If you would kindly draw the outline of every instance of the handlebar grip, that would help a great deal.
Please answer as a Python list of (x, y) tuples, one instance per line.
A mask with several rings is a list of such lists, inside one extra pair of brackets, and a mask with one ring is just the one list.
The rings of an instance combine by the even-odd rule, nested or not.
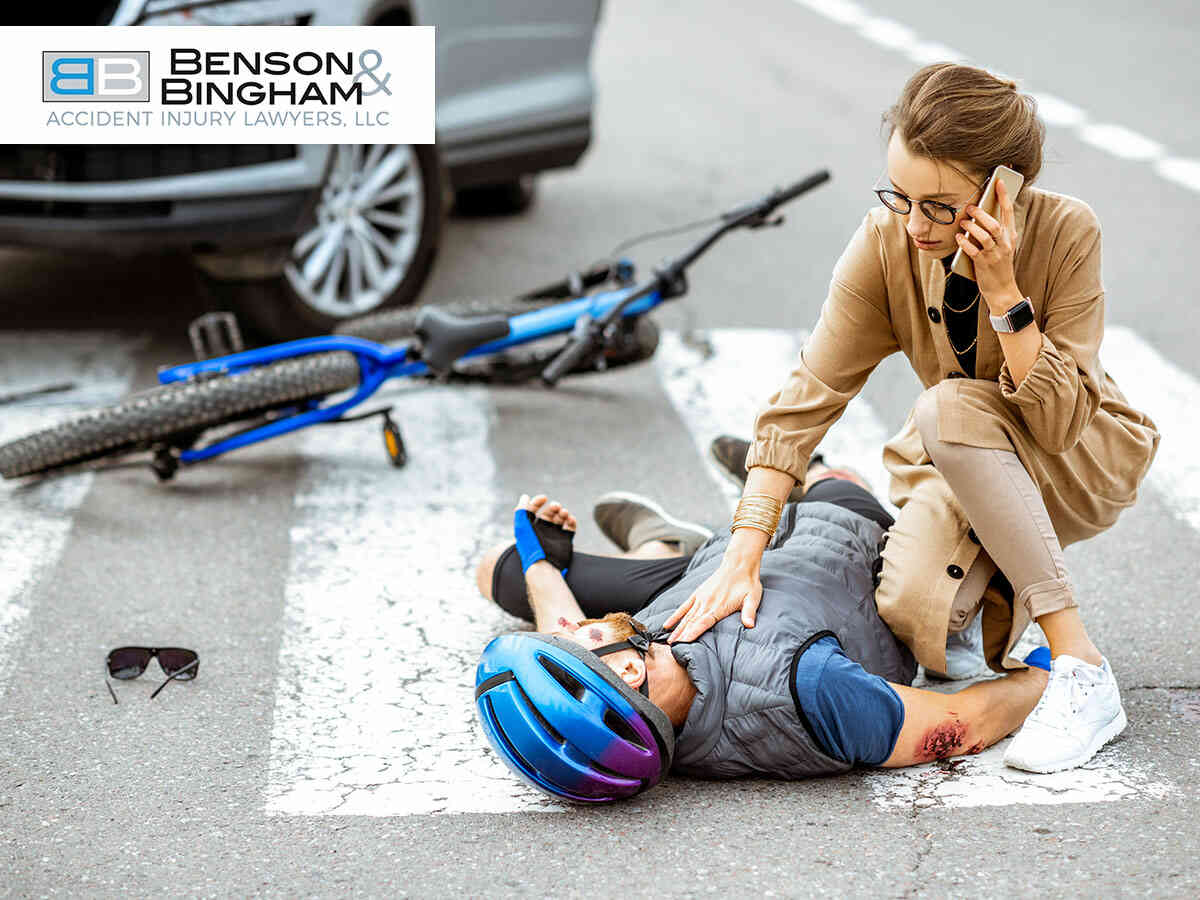
[(593, 350), (593, 345), (590, 340), (573, 339), (549, 364), (542, 372), (541, 379), (547, 386), (553, 387), (562, 377), (584, 361)]
[(829, 170), (820, 170), (787, 188), (777, 192), (770, 197), (773, 209), (791, 200), (829, 180), (831, 176)]

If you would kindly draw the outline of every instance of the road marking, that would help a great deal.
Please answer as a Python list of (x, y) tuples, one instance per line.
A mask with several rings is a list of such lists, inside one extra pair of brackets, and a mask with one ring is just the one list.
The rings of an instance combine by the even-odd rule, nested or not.
[(1154, 421), (1162, 436), (1157, 454), (1146, 479), (1166, 504), (1181, 520), (1200, 532), (1200, 460), (1195, 452), (1200, 443), (1200, 381), (1163, 357), (1133, 331), (1124, 327), (1108, 326), (1101, 350), (1101, 357), (1106, 369), (1134, 407), (1147, 413)]
[[(707, 461), (710, 473), (733, 507), (742, 492), (719, 470), (709, 453), (709, 443), (721, 433), (751, 439), (756, 416), (773, 393), (781, 388), (797, 360), (807, 332), (772, 329), (721, 329), (698, 333), (687, 341), (676, 331), (664, 331), (655, 359), (663, 385), (676, 409), (690, 431), (698, 453)], [(882, 446), (890, 436), (869, 403), (860, 396), (851, 401), (840, 420), (832, 426), (819, 448), (831, 465), (847, 465), (861, 472), (889, 511), (896, 512), (886, 500), (888, 477), (882, 463)]]
[(1075, 128), (1084, 124), (1088, 118), (1086, 112), (1080, 108), (1054, 95), (1042, 92), (1034, 92), (1032, 95), (1037, 103), (1038, 113), (1045, 123), (1049, 125), (1066, 128)]
[(965, 61), (964, 55), (946, 45), (936, 42), (919, 41), (907, 46), (906, 51), (908, 58), (919, 65), (923, 66), (937, 62), (958, 62)]
[(890, 19), (878, 18), (869, 18), (858, 27), (859, 33), (864, 37), (881, 46), (891, 49), (906, 51), (906, 48), (917, 42), (917, 35), (912, 29)]
[(499, 499), (492, 485), (495, 469), (488, 448), (490, 406), (483, 390), (456, 388), (410, 389), (398, 401), (410, 461), (399, 471), (388, 465), (377, 429), (368, 424), (309, 429), (303, 436), (303, 453), (308, 459), (298, 490), (277, 681), (266, 810), (274, 814), (395, 816), (433, 813), (555, 811), (565, 809), (517, 780), (491, 751), (476, 721), (473, 698), (474, 673), (480, 652), (493, 635), (519, 626), (478, 594), (472, 568), (484, 548), (504, 537), (489, 526)]
[(1200, 161), (1178, 158), (1163, 158), (1156, 163), (1156, 169), (1163, 177), (1196, 191), (1200, 191)]
[(1027, 773), (1004, 765), (1003, 756), (1010, 739), (1006, 739), (979, 754), (916, 767), (868, 772), (863, 777), (871, 792), (873, 801), (878, 807), (922, 810), (928, 808), (998, 806), (1021, 804), (1041, 805), (1108, 802), (1135, 798), (1160, 799), (1175, 791), (1169, 784), (1154, 780), (1125, 753), (1120, 742), (1108, 746), (1083, 767), (1052, 774)]
[(1164, 155), (1163, 145), (1131, 130), (1115, 124), (1098, 123), (1096, 124), (1085, 124), (1078, 128), (1078, 134), (1081, 139), (1090, 144), (1124, 159), (1139, 161), (1156, 160)]
[[(0, 382), (6, 394), (69, 381), (79, 386), (69, 391), (39, 396), (0, 408), (0, 444), (57, 423), (82, 407), (117, 400), (127, 392), (135, 369), (134, 356), (144, 343), (142, 339), (114, 333), (86, 332), (0, 332)], [(0, 482), (0, 693), (4, 689), (29, 612), (28, 595), (42, 574), (52, 569), (61, 555), (75, 514), (90, 490), (94, 474), (78, 473), (63, 478)]]
[[(1200, 191), (1200, 161), (1169, 158), (1169, 151), (1160, 143), (1120, 125), (1090, 122), (1082, 109), (1051, 94), (1030, 91), (1038, 103), (1039, 113), (1046, 124), (1075, 131), (1080, 139), (1121, 159), (1156, 163), (1154, 168), (1161, 176), (1191, 190)], [(848, 0), (793, 0), (797, 3), (841, 25), (852, 28), (866, 39), (885, 49), (901, 52), (920, 66), (940, 61), (971, 63), (966, 55), (936, 42), (925, 41), (911, 28), (893, 20), (874, 16), (865, 8)], [(1012, 79), (986, 64), (974, 63), (983, 66), (999, 76)]]

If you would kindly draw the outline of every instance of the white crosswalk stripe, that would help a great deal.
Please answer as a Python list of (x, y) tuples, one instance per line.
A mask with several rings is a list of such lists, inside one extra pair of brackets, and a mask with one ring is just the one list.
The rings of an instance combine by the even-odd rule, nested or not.
[(1132, 405), (1148, 414), (1155, 422), (1162, 436), (1157, 454), (1147, 479), (1149, 483), (1181, 520), (1200, 532), (1200, 459), (1195, 451), (1200, 445), (1200, 381), (1166, 359), (1128, 328), (1109, 326), (1100, 354), (1104, 365)]
[[(661, 379), (679, 415), (687, 423), (698, 452), (709, 461), (711, 473), (733, 505), (742, 491), (720, 472), (708, 452), (711, 440), (722, 433), (750, 439), (757, 412), (765, 406), (769, 397), (780, 388), (794, 365), (807, 333), (770, 329), (720, 329), (684, 337), (672, 331), (664, 334), (655, 358)], [(825, 437), (820, 448), (830, 465), (848, 466), (863, 474), (879, 497), (886, 498), (886, 472), (882, 465), (881, 448), (888, 436), (884, 425), (863, 397), (856, 397)], [(884, 506), (894, 513), (894, 508), (884, 499)]]
[[(25, 332), (0, 334), (0, 393), (13, 394), (71, 381), (75, 386), (70, 390), (35, 397), (0, 408), (0, 443), (51, 425), (80, 408), (117, 399), (126, 393), (133, 373), (133, 353), (143, 343), (141, 339), (101, 332)], [(61, 555), (75, 514), (91, 487), (92, 475), (80, 474), (64, 478), (0, 484), (0, 693), (11, 671), (15, 646), (23, 633), (29, 610), (27, 597), (43, 573), (51, 569)]]
[(502, 537), (488, 527), (498, 497), (492, 487), (494, 466), (488, 446), (489, 402), (486, 393), (475, 389), (441, 388), (408, 391), (401, 401), (405, 439), (425, 451), (412, 454), (405, 470), (388, 467), (381, 442), (361, 427), (314, 428), (305, 433), (302, 450), (308, 461), (298, 489), (277, 684), (266, 807), (269, 813), (391, 816), (441, 812), (552, 811), (562, 809), (519, 783), (488, 749), (473, 710), (474, 669), (480, 652), (490, 636), (514, 626), (514, 621), (479, 596), (471, 569), (484, 548)]

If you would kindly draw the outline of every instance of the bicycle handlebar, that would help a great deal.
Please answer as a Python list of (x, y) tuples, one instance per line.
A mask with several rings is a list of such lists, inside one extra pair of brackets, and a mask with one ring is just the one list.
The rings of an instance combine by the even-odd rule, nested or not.
[(820, 170), (786, 188), (776, 190), (760, 200), (720, 215), (721, 224), (678, 257), (656, 271), (652, 279), (611, 309), (602, 319), (588, 324), (583, 334), (577, 333), (543, 371), (541, 378), (546, 385), (553, 386), (561, 377), (581, 363), (595, 350), (605, 327), (616, 321), (630, 304), (656, 290), (664, 291), (664, 296), (679, 296), (683, 290), (675, 290), (674, 294), (667, 294), (679, 284), (685, 270), (727, 232), (740, 227), (758, 227), (768, 223), (768, 217), (779, 207), (829, 180), (831, 176), (828, 170)]
[(768, 199), (772, 203), (771, 210), (803, 194), (829, 180), (831, 176), (828, 170), (820, 170), (787, 188), (773, 193)]
[(541, 374), (542, 381), (549, 386), (553, 386), (566, 374), (584, 361), (595, 349), (593, 340), (589, 339), (572, 338), (564, 349), (554, 357)]

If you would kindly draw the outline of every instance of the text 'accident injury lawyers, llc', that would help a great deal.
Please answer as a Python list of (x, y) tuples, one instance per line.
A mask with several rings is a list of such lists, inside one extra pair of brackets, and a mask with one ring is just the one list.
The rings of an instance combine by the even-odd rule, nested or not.
[(433, 27), (305, 27), (267, 26), (217, 27), (51, 27), (9, 27), (0, 32), (0, 122), (7, 141), (15, 143), (86, 144), (317, 143), (429, 144), (434, 142), (435, 47)]

